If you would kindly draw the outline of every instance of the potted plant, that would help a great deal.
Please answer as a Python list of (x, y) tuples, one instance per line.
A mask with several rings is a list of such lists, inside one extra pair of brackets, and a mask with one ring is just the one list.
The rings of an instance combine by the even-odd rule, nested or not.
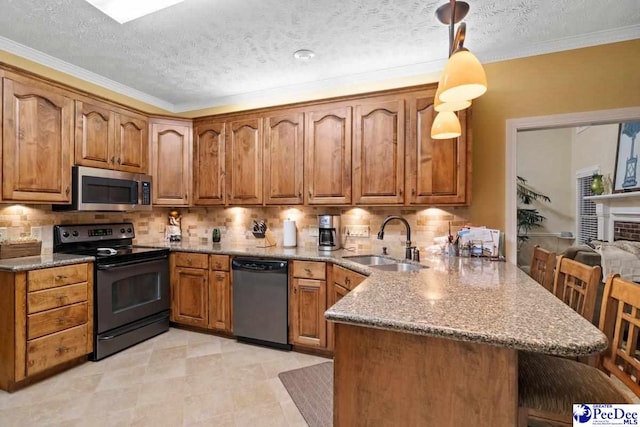
[[(518, 207), (517, 212), (517, 217), (518, 225), (517, 224), (518, 243), (519, 247), (523, 243), (528, 240), (528, 232), (534, 228), (540, 227), (545, 218), (538, 210), (534, 208)], [(551, 202), (550, 198), (527, 185), (527, 180), (517, 175), (517, 195), (522, 205), (530, 206), (533, 201), (540, 200), (546, 202)]]

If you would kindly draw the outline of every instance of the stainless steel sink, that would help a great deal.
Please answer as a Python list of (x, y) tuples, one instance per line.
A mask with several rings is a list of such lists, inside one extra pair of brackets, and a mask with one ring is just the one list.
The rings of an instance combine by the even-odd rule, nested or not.
[(392, 259), (380, 256), (374, 255), (360, 255), (356, 256), (350, 256), (342, 257), (356, 263), (357, 263), (369, 266), (376, 266), (397, 264), (398, 262)]
[(425, 266), (416, 264), (402, 263), (395, 262), (397, 263), (378, 265), (370, 265), (370, 267), (380, 270), (394, 272), (406, 272), (419, 270), (424, 269), (429, 267)]

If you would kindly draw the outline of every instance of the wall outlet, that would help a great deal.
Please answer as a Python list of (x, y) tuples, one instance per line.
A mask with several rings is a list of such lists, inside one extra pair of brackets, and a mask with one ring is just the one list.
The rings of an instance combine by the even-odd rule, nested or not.
[(0, 241), (3, 241), (8, 239), (8, 231), (7, 227), (0, 227)]
[(308, 228), (309, 232), (309, 236), (312, 237), (317, 237), (319, 236), (319, 232), (318, 227), (313, 227), (311, 226)]
[(367, 238), (370, 236), (370, 229), (368, 225), (348, 225), (344, 227), (344, 236), (354, 237)]
[(33, 238), (39, 241), (42, 241), (42, 227), (31, 227), (31, 231), (30, 233), (32, 238)]
[(157, 232), (160, 233), (165, 234), (166, 224), (162, 223), (164, 224), (159, 224), (158, 227)]

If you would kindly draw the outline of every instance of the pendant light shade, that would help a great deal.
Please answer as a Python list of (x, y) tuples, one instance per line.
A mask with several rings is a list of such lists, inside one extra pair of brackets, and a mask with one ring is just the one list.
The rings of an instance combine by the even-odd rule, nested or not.
[(461, 126), (457, 115), (452, 112), (444, 111), (438, 113), (432, 125), (431, 132), (431, 139), (450, 139), (459, 137), (461, 134)]
[(462, 101), (475, 99), (483, 94), (487, 91), (487, 82), (485, 72), (481, 64), (475, 56), (466, 49), (463, 48), (453, 53), (449, 59), (442, 74), (439, 86), (440, 95), (439, 98), (444, 103), (456, 103)]
[(471, 100), (464, 100), (456, 102), (442, 102), (440, 99), (440, 87), (439, 85), (435, 95), (434, 106), (434, 110), (438, 112), (446, 112), (444, 111), (452, 112), (459, 111), (467, 108), (471, 106)]

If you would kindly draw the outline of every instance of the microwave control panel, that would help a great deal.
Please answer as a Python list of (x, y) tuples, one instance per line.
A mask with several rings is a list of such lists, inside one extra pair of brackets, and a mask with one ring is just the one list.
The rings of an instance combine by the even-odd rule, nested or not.
[(151, 205), (151, 183), (147, 181), (142, 181), (142, 205)]

